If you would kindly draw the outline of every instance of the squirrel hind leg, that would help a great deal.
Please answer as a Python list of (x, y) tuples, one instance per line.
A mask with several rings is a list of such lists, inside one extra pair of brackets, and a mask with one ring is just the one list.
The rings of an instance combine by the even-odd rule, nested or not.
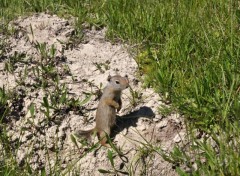
[(107, 136), (105, 136), (110, 134), (110, 129), (108, 134), (108, 131), (104, 132), (106, 131), (99, 131), (98, 134), (100, 142), (101, 145), (110, 148), (108, 147), (112, 147), (107, 143), (108, 139), (107, 141)]

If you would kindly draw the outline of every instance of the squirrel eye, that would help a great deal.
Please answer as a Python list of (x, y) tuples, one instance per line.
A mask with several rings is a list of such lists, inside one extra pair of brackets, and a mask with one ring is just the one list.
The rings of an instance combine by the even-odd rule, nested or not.
[(117, 85), (118, 84), (121, 83), (117, 80), (115, 81)]

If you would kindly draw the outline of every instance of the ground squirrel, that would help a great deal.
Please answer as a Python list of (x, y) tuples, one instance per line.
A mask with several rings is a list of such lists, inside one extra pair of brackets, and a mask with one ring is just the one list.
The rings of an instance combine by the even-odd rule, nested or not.
[(118, 113), (119, 112), (122, 106), (121, 96), (122, 90), (126, 89), (129, 85), (129, 81), (127, 75), (123, 77), (119, 75), (111, 76), (109, 75), (107, 81), (108, 79), (108, 83), (106, 87), (104, 88), (103, 93), (100, 99), (97, 110), (96, 115), (96, 126), (92, 129), (85, 131), (79, 130), (76, 134), (81, 136), (82, 135), (89, 136), (91, 133), (96, 132), (100, 141), (101, 145), (103, 145), (109, 148), (109, 144), (106, 144), (107, 140), (106, 134), (110, 135), (110, 131), (112, 126), (115, 124), (116, 118), (116, 109)]

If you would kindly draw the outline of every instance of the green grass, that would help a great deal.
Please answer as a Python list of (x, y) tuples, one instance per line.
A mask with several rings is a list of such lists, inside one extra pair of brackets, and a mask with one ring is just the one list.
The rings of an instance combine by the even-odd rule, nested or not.
[[(188, 128), (191, 145), (189, 153), (180, 148), (171, 154), (169, 160), (174, 163), (191, 165), (187, 160), (193, 155), (199, 169), (191, 171), (193, 175), (240, 175), (240, 158), (239, 154), (240, 136), (239, 120), (240, 116), (240, 67), (239, 58), (240, 48), (239, 31), (240, 17), (239, 1), (234, 0), (192, 1), (186, 0), (172, 1), (142, 0), (104, 0), (100, 1), (86, 0), (82, 1), (72, 0), (45, 0), (37, 1), (15, 0), (11, 1), (0, 0), (0, 18), (5, 20), (6, 24), (15, 17), (22, 14), (26, 15), (33, 12), (47, 11), (66, 17), (72, 15), (79, 18), (76, 22), (76, 28), (80, 30), (82, 22), (88, 22), (90, 26), (94, 25), (100, 28), (104, 25), (108, 27), (107, 37), (114, 41), (119, 39), (130, 44), (134, 44), (137, 55), (136, 60), (139, 65), (140, 71), (145, 74), (145, 85), (150, 86), (163, 95), (166, 101), (170, 101), (175, 108), (185, 116)], [(195, 134), (196, 130), (207, 134), (203, 141), (199, 141)], [(213, 148), (209, 141), (211, 137), (215, 142), (217, 147)], [(0, 43), (0, 53), (4, 53), (3, 44)], [(6, 25), (0, 31), (6, 33)], [(179, 174), (184, 176), (184, 171), (179, 170)], [(201, 162), (203, 157), (206, 162)]]

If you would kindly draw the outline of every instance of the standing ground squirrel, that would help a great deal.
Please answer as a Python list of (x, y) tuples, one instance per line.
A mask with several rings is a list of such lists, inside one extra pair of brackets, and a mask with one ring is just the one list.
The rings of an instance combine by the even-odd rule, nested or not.
[(103, 93), (100, 99), (97, 110), (96, 115), (96, 126), (92, 129), (85, 131), (81, 130), (77, 132), (77, 135), (83, 135), (87, 136), (94, 132), (96, 132), (100, 140), (101, 145), (103, 145), (109, 148), (109, 144), (106, 144), (107, 140), (106, 134), (110, 135), (110, 131), (112, 126), (115, 124), (116, 116), (116, 109), (118, 113), (119, 112), (122, 106), (121, 95), (122, 90), (126, 89), (129, 85), (129, 81), (127, 75), (123, 77), (119, 75), (111, 76), (109, 75), (107, 81), (108, 79), (108, 83), (106, 87), (104, 88)]

